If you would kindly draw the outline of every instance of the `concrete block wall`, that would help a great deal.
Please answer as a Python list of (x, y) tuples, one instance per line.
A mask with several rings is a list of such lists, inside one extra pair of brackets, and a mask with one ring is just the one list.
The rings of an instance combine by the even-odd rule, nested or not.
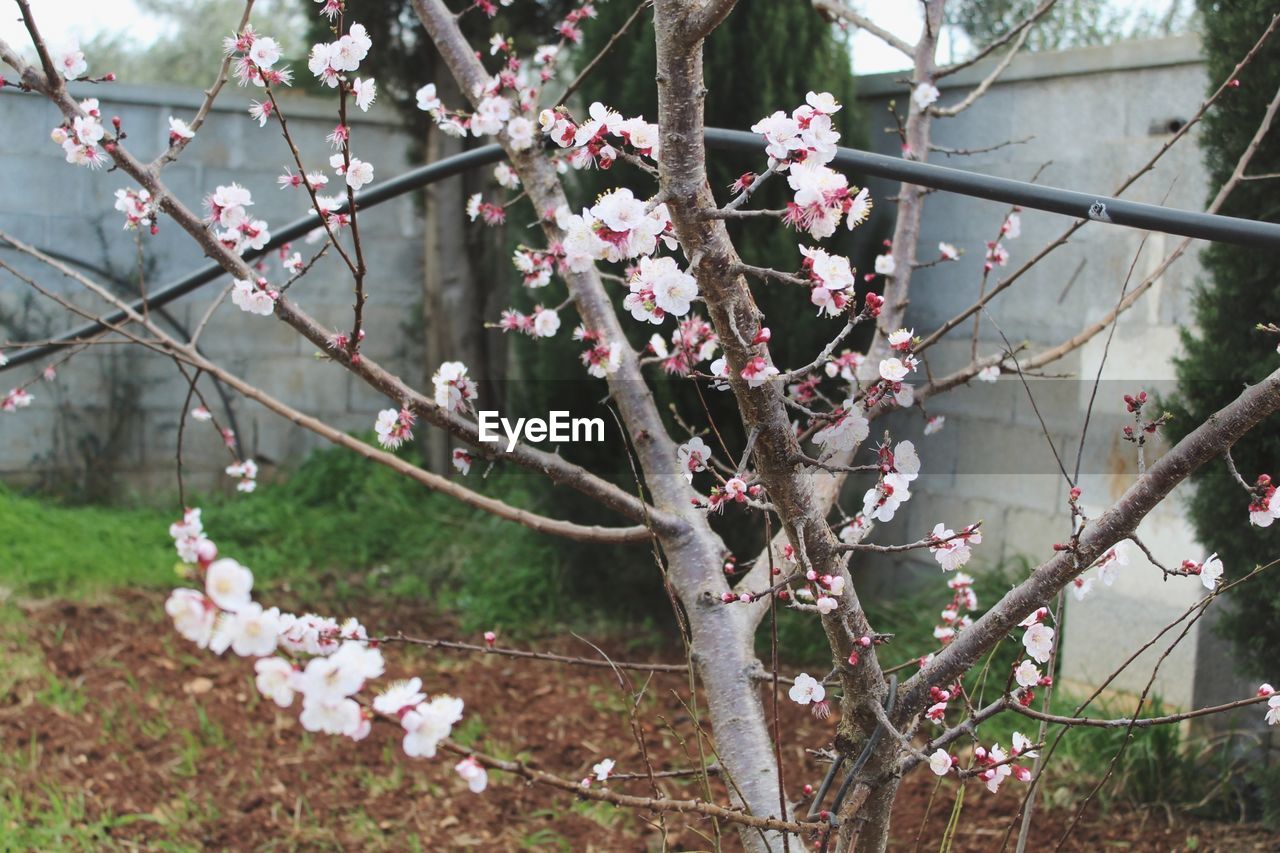
[[(1194, 36), (1019, 57), (984, 97), (957, 118), (934, 120), (934, 143), (953, 149), (979, 149), (1030, 137), (1030, 141), (967, 157), (932, 152), (929, 161), (1026, 181), (1038, 172), (1041, 183), (1108, 195), (1197, 110), (1207, 87), (1206, 72)], [(953, 528), (984, 519), (984, 541), (975, 558), (986, 565), (1024, 558), (1038, 564), (1070, 533), (1065, 483), (1048, 449), (1048, 441), (1019, 378), (1006, 375), (993, 385), (976, 383), (927, 403), (928, 414), (947, 416), (944, 430), (924, 438), (919, 411), (893, 418), (894, 437), (915, 439), (926, 470), (888, 534), (906, 540), (922, 537), (940, 519)], [(1177, 325), (1187, 319), (1192, 291), (1200, 271), (1194, 246), (1119, 322), (1104, 366), (1085, 444), (1080, 481), (1084, 505), (1095, 515), (1120, 496), (1137, 475), (1136, 453), (1119, 435), (1126, 422), (1122, 394), (1171, 390), (1172, 360), (1178, 350)], [(990, 305), (991, 316), (1011, 341), (1034, 353), (1074, 335), (1113, 309), (1144, 233), (1091, 222)], [(1067, 605), (1062, 675), (1069, 681), (1096, 685), (1130, 653), (1205, 594), (1200, 584), (1190, 579), (1165, 580), (1130, 546), (1131, 563), (1114, 586)], [(967, 252), (960, 261), (917, 272), (907, 323), (926, 333), (972, 303), (978, 295), (986, 241), (993, 239), (1009, 206), (935, 192), (927, 198), (919, 254), (922, 262), (934, 258), (938, 241), (949, 241)], [(1058, 378), (1030, 378), (1029, 384), (1054, 446), (1072, 471), (1106, 338), (1105, 333), (1044, 372)], [(1202, 210), (1208, 193), (1194, 130), (1124, 195), (1129, 199)], [(1232, 678), (1218, 679), (1212, 691), (1198, 673), (1223, 666), (1222, 654), (1198, 656), (1205, 632), (1197, 629), (1162, 665), (1155, 689), (1168, 704), (1181, 706), (1240, 696), (1245, 685)], [(1176, 495), (1143, 523), (1138, 533), (1166, 565), (1204, 557)], [(890, 99), (903, 110), (911, 88), (898, 72), (861, 79), (859, 92), (872, 126), (872, 150), (898, 155), (898, 136), (878, 133)], [(1071, 224), (1065, 217), (1025, 210), (1021, 238), (1007, 242), (1010, 272)], [(939, 568), (926, 555), (871, 564), (866, 574), (940, 585)], [(970, 321), (929, 352), (931, 370), (938, 376), (970, 362)], [(1138, 283), (1181, 238), (1152, 234), (1137, 260), (1131, 285)], [(985, 75), (987, 64), (944, 78), (940, 105), (958, 102)], [(1115, 683), (1121, 691), (1142, 691), (1159, 650), (1140, 658)], [(999, 352), (1003, 343), (992, 322), (983, 319), (978, 354)], [(873, 179), (871, 189), (879, 199), (894, 193), (897, 186)], [(1162, 452), (1159, 444), (1146, 452), (1150, 461)]]
[[(83, 352), (61, 370), (55, 382), (34, 385), (35, 404), (20, 418), (0, 417), (0, 478), (19, 483), (37, 479), (58, 464), (53, 437), (105, 431), (112, 376), (135, 383), (135, 397), (119, 411), (130, 439), (114, 462), (123, 491), (162, 493), (175, 491), (174, 457), (185, 382), (171, 363), (155, 354), (112, 349)], [(137, 254), (134, 233), (122, 231), (123, 217), (112, 209), (115, 189), (132, 185), (120, 172), (94, 172), (68, 165), (46, 133), (60, 122), (54, 108), (38, 97), (0, 89), (0, 127), (15, 128), (0, 159), (0, 230), (94, 270), (107, 270), (136, 288)], [(369, 429), (383, 401), (336, 368), (314, 358), (313, 348), (281, 323), (243, 313), (226, 301), (200, 338), (206, 354), (276, 396), (345, 430)], [(184, 203), (196, 210), (217, 185), (236, 181), (253, 192), (253, 214), (278, 228), (306, 213), (305, 193), (277, 188), (276, 178), (293, 162), (277, 128), (261, 128), (246, 114), (250, 93), (231, 85), (223, 92), (204, 128), (178, 161), (165, 169), (163, 179)], [(405, 328), (419, 313), (422, 274), (421, 221), (411, 194), (383, 204), (360, 215), (362, 239), (369, 260), (366, 349), (393, 370), (416, 380), (424, 375), (421, 340)], [(167, 147), (167, 117), (192, 118), (202, 93), (187, 89), (103, 85), (72, 87), (78, 97), (99, 97), (104, 117), (121, 116), (131, 150), (141, 158), (154, 157)], [(256, 458), (280, 465), (297, 464), (319, 440), (245, 400), (232, 401), (242, 445)], [(375, 165), (375, 181), (390, 179), (414, 165), (407, 158), (410, 143), (390, 109), (376, 107), (350, 117), (356, 153)], [(341, 261), (332, 250), (290, 294), (325, 325), (347, 329), (351, 325), (352, 284)], [(0, 341), (48, 336), (72, 326), (65, 312), (33, 297), (27, 287), (5, 274), (0, 282)], [(336, 104), (320, 98), (288, 97), (281, 101), (308, 168), (327, 170), (330, 149), (324, 138), (337, 123)], [(171, 223), (162, 220), (159, 236), (142, 235), (146, 256), (146, 286), (152, 291), (207, 263), (190, 239)], [(200, 488), (226, 482), (220, 471), (229, 460), (211, 426), (193, 423), (183, 443), (188, 483)], [(186, 329), (194, 328), (228, 277), (170, 305), (169, 312)], [(86, 307), (95, 307), (78, 288), (10, 251), (0, 250), (4, 260)], [(36, 367), (8, 372), (5, 387), (28, 380)], [(227, 417), (207, 381), (201, 386), (222, 421)], [(283, 280), (277, 259), (268, 260), (268, 278)], [(307, 259), (310, 247), (301, 240), (294, 245)]]

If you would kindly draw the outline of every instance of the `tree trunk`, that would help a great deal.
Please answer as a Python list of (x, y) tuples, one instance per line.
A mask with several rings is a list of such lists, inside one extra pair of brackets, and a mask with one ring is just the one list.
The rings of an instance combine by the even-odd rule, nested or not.
[[(484, 292), (490, 289), (481, 285), (482, 277), (476, 274), (475, 240), (470, 237), (465, 211), (468, 189), (466, 176), (461, 175), (432, 183), (425, 191), (425, 212), (423, 254), (423, 314), (425, 373), (428, 379), (443, 361), (457, 360), (467, 364), (474, 379), (481, 383), (493, 378), (496, 365), (490, 363), (484, 343)], [(451, 470), (451, 439), (446, 432), (433, 430), (428, 433), (426, 467), (435, 473), (446, 474)], [(427, 162), (434, 162), (465, 151), (465, 139), (454, 138), (432, 127), (427, 138)], [(432, 74), (440, 96), (449, 103), (461, 103), (462, 97), (444, 61), (438, 60)], [(491, 381), (483, 399), (496, 405)]]

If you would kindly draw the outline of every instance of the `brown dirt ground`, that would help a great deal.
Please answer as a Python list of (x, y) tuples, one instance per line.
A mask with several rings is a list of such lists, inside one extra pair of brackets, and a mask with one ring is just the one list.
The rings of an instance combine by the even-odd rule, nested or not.
[[(471, 795), (452, 770), (453, 759), (415, 760), (404, 757), (394, 731), (380, 726), (363, 743), (306, 734), (293, 714), (257, 697), (247, 660), (202, 653), (177, 636), (166, 623), (159, 594), (133, 593), (94, 603), (46, 602), (15, 609), (0, 630), (0, 848), (305, 849), (661, 850), (662, 834), (648, 816), (635, 815), (495, 774), (485, 795)], [(395, 674), (419, 674), (428, 690), (464, 696), (469, 712), (458, 734), (493, 754), (521, 757), (547, 770), (578, 779), (603, 755), (616, 758), (619, 772), (643, 770), (618, 684), (608, 671), (440, 651), (425, 653), (399, 647), (387, 652)], [(1151, 812), (1100, 813), (1095, 807), (1064, 850), (1275, 850), (1273, 836), (1255, 827), (1209, 823)], [(669, 674), (652, 678), (640, 709), (645, 738), (656, 769), (697, 766), (697, 743), (685, 679)], [(944, 782), (920, 831), (936, 780), (927, 772), (910, 775), (895, 808), (893, 850), (926, 849), (938, 849), (958, 786)], [(1020, 791), (1014, 782), (995, 797), (971, 782), (954, 851), (998, 850)], [(819, 722), (783, 698), (787, 775), (792, 794), (822, 771), (803, 749), (827, 744), (836, 719)], [(706, 820), (667, 817), (667, 849), (709, 849), (714, 828)], [(420, 636), (457, 637), (456, 626), (441, 616), (403, 608), (385, 621)], [(1069, 810), (1038, 811), (1030, 850), (1052, 849), (1070, 818)], [(53, 793), (83, 801), (83, 810), (55, 821), (50, 815)], [(668, 795), (697, 796), (697, 785), (688, 781), (664, 781)], [(67, 832), (38, 836), (21, 829), (66, 823)], [(574, 640), (541, 646), (577, 654), (590, 651)], [(90, 842), (71, 830), (92, 825), (107, 828)], [(647, 782), (619, 782), (630, 792), (645, 794)], [(724, 849), (738, 849), (732, 833), (725, 833)]]

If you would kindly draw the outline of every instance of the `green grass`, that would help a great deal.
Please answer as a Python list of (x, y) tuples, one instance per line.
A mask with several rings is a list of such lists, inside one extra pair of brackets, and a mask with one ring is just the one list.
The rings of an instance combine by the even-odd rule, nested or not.
[[(564, 568), (555, 540), (468, 508), (342, 449), (316, 452), (284, 482), (263, 485), (251, 495), (189, 496), (189, 505), (201, 507), (204, 526), (223, 556), (233, 557), (253, 570), (258, 586), (284, 585), (299, 598), (319, 597), (328, 602), (356, 596), (435, 603), (458, 612), (466, 629), (503, 628), (508, 635), (545, 628), (590, 614), (590, 608), (568, 596)], [(0, 586), (21, 597), (79, 597), (118, 588), (165, 588), (176, 584), (178, 563), (167, 528), (179, 510), (62, 505), (47, 499), (21, 496), (0, 486)], [(514, 505), (537, 508), (538, 496), (518, 477), (493, 476), (479, 488)]]
[(0, 486), (0, 584), (24, 596), (65, 596), (128, 586), (160, 587), (174, 582), (174, 554), (167, 536), (167, 515), (156, 510), (97, 507), (65, 507), (32, 498), (21, 497)]
[(93, 850), (118, 849), (111, 837), (112, 829), (142, 820), (155, 820), (148, 815), (102, 816), (91, 818), (87, 814), (83, 793), (65, 791), (50, 785), (43, 786), (35, 793), (24, 791), (9, 781), (0, 781), (0, 850)]

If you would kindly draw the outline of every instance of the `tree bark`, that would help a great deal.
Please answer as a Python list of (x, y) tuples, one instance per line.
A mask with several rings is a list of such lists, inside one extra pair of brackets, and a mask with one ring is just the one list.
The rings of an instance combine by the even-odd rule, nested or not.
[[(706, 695), (718, 760), (731, 782), (729, 795), (755, 815), (779, 815), (778, 772), (759, 688), (749, 676), (760, 667), (752, 648), (755, 624), (748, 609), (724, 605), (720, 596), (729, 589), (721, 567), (728, 550), (710, 526), (704, 510), (692, 506), (697, 494), (679, 471), (675, 455), (676, 447), (663, 421), (598, 272), (594, 268), (582, 273), (566, 273), (566, 283), (584, 325), (622, 349), (621, 364), (608, 378), (610, 394), (625, 425), (655, 507), (684, 521), (681, 529), (655, 532), (667, 563), (667, 577), (688, 619), (692, 658)], [(457, 27), (455, 19), (440, 0), (415, 0), (415, 9), (464, 93), (475, 93), (489, 76)], [(555, 210), (568, 202), (554, 165), (538, 150), (512, 150), (504, 133), (499, 136), (536, 212)], [(748, 851), (774, 851), (782, 848), (781, 836), (744, 828), (740, 836)], [(564, 237), (553, 221), (540, 222), (548, 242)]]
[[(445, 361), (458, 360), (467, 364), (473, 377), (480, 383), (493, 377), (485, 350), (483, 320), (479, 299), (480, 281), (473, 267), (465, 210), (467, 193), (466, 176), (460, 175), (430, 184), (425, 191), (425, 213), (423, 251), (423, 330), (426, 380)], [(447, 474), (451, 469), (451, 443), (448, 434), (433, 430), (427, 434), (427, 468), (438, 474)], [(463, 152), (466, 141), (448, 135), (432, 127), (427, 136), (427, 163)], [(441, 98), (455, 103), (461, 100), (461, 94), (442, 60), (437, 59), (431, 77)], [(492, 399), (491, 387), (486, 389), (485, 400)]]

